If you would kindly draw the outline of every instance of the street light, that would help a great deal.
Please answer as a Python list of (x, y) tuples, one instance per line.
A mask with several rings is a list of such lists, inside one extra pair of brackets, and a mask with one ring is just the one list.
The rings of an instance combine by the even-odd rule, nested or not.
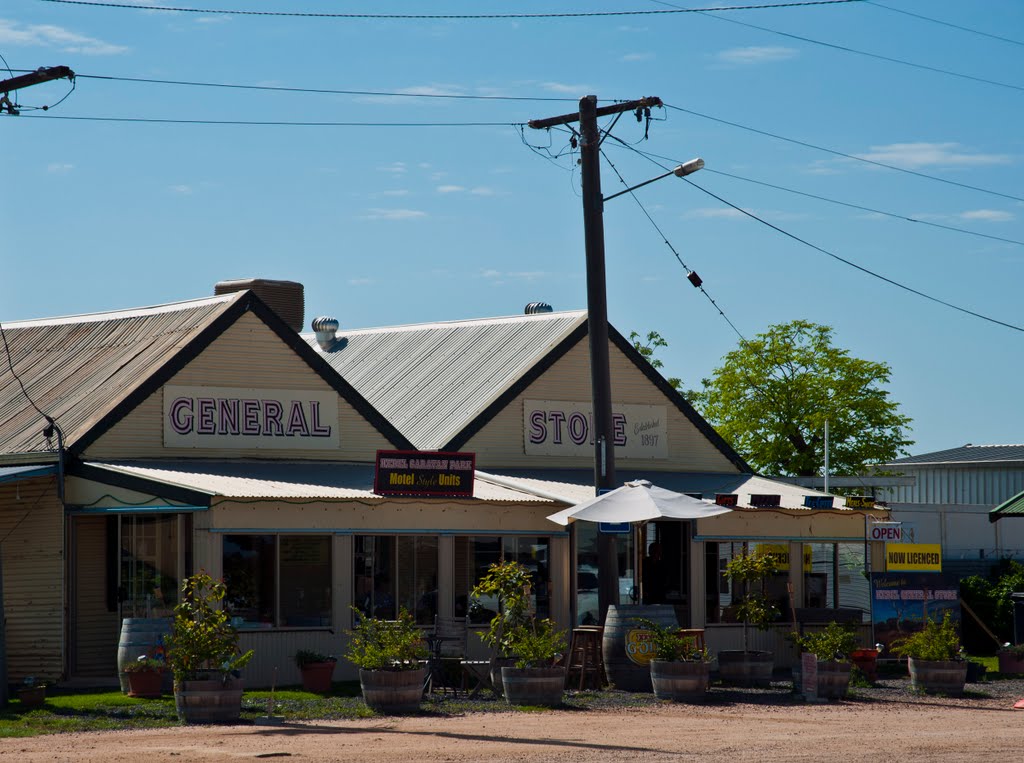
[(602, 200), (605, 202), (672, 175), (682, 178), (695, 172), (705, 167), (704, 162), (701, 158), (696, 158), (679, 165), (671, 170), (641, 183), (606, 197)]

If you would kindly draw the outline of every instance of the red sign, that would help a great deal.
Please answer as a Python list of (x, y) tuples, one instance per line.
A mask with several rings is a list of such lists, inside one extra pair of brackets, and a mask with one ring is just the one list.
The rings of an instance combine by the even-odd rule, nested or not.
[(716, 494), (715, 499), (715, 504), (729, 508), (735, 508), (738, 504), (738, 498), (737, 494)]
[(475, 468), (475, 454), (432, 451), (377, 451), (374, 487), (374, 492), (380, 495), (434, 496), (443, 497), (472, 497)]

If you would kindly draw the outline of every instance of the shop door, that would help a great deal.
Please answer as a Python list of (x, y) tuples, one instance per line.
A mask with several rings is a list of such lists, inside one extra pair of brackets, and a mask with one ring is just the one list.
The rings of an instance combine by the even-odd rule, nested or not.
[(117, 536), (117, 520), (111, 516), (73, 517), (70, 527), (71, 564), (70, 568), (71, 602), (69, 670), (72, 677), (108, 677), (116, 675), (116, 653), (120, 623), (116, 598), (115, 578), (116, 570), (108, 561), (115, 551)]
[(129, 515), (120, 517), (120, 556), (118, 594), (121, 618), (155, 618), (172, 616), (185, 566), (185, 550), (183, 546), (183, 527), (190, 518), (186, 515), (161, 514), (157, 515)]

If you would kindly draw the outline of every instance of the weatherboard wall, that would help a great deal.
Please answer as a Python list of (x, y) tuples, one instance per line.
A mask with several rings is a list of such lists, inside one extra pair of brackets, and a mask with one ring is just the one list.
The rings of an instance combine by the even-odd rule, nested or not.
[(64, 531), (64, 515), (56, 494), (55, 478), (45, 477), (0, 485), (0, 536), (2, 540), (3, 614), (5, 621), (8, 662), (8, 681), (14, 685), (30, 675), (50, 682), (58, 679), (64, 671)]
[(86, 450), (85, 457), (91, 459), (202, 458), (237, 458), (368, 461), (377, 450), (395, 447), (349, 403), (338, 395), (338, 414), (335, 423), (339, 436), (338, 449), (230, 448), (169, 448), (164, 445), (164, 394), (167, 386), (268, 390), (280, 389), (337, 393), (254, 314), (246, 313), (157, 392), (128, 413)]
[[(589, 349), (587, 342), (582, 340), (501, 410), (462, 446), (461, 450), (477, 453), (477, 468), (578, 468), (593, 463), (593, 450), (582, 456), (528, 455), (525, 451), (524, 405), (527, 400), (586, 402), (591, 400)], [(627, 458), (616, 454), (616, 464), (623, 467), (656, 471), (737, 472), (737, 468), (616, 346), (610, 345), (610, 358), (612, 398), (615, 404), (664, 406), (667, 418), (668, 458), (652, 459)]]

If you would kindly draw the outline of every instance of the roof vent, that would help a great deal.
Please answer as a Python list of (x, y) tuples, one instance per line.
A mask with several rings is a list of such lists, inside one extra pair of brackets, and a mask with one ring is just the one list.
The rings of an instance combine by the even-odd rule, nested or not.
[(310, 325), (315, 333), (316, 339), (322, 350), (329, 351), (336, 342), (336, 334), (340, 325), (338, 319), (331, 317), (322, 316), (314, 319)]
[(549, 313), (553, 312), (553, 308), (550, 304), (543, 302), (531, 302), (526, 305), (524, 312), (526, 315)]
[(291, 328), (297, 332), (301, 331), (304, 321), (304, 286), (297, 282), (256, 278), (220, 281), (215, 286), (215, 295), (222, 295), (250, 289)]

